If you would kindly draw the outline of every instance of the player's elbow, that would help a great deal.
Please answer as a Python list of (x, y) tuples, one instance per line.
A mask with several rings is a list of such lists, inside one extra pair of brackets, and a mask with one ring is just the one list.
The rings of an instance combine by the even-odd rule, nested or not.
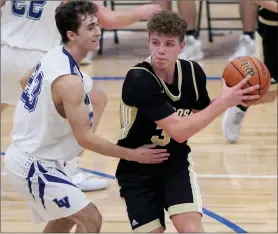
[(177, 134), (172, 137), (176, 142), (181, 143), (186, 142), (184, 141), (188, 140), (188, 137), (186, 135), (182, 134)]
[(172, 128), (170, 132), (169, 130), (169, 134), (173, 140), (174, 138), (174, 140), (179, 143), (183, 143), (184, 142), (189, 138), (186, 133), (177, 128)]
[(82, 148), (87, 149), (89, 144), (88, 134), (84, 133), (84, 134), (77, 133), (79, 134), (75, 134), (75, 137), (77, 141)]
[(100, 20), (100, 24), (101, 28), (108, 30), (116, 29), (120, 28), (118, 24), (118, 20), (117, 17), (114, 16), (113, 13), (111, 15), (107, 15), (103, 16)]

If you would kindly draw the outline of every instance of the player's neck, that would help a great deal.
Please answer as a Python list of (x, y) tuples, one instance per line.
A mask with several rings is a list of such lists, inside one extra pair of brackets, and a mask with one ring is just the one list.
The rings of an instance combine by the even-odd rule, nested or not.
[(70, 54), (78, 65), (79, 66), (82, 60), (87, 56), (88, 52), (89, 51), (82, 50), (78, 47), (72, 44), (66, 44), (64, 47)]
[(161, 69), (162, 68), (157, 68), (154, 64), (152, 65), (153, 69), (158, 77), (164, 81), (169, 84), (173, 84), (174, 82), (175, 65), (175, 64), (172, 65), (168, 67)]

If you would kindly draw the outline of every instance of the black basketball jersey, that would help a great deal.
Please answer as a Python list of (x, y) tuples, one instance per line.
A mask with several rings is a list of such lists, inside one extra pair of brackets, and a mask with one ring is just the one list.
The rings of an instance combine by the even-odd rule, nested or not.
[(186, 142), (182, 143), (177, 142), (169, 136), (166, 132), (156, 125), (154, 121), (160, 120), (169, 116), (175, 112), (180, 116), (186, 116), (190, 115), (193, 109), (200, 110), (205, 108), (209, 105), (210, 101), (206, 87), (206, 76), (199, 64), (195, 62), (181, 60), (177, 60), (175, 68), (174, 80), (173, 84), (168, 84), (157, 76), (151, 66), (151, 60), (150, 58), (145, 61), (136, 65), (129, 70), (124, 81), (122, 91), (122, 98), (120, 106), (120, 115), (121, 127), (118, 145), (131, 148), (135, 148), (145, 144), (150, 144), (154, 143), (168, 150), (173, 158), (174, 155), (185, 155), (191, 151)]

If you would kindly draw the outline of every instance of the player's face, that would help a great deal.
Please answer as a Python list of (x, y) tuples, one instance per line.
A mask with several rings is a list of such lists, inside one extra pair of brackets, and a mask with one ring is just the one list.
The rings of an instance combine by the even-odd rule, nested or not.
[(156, 63), (154, 64), (159, 68), (165, 68), (172, 65), (176, 63), (176, 60), (179, 54), (182, 50), (184, 46), (184, 42), (180, 43), (179, 38), (177, 37), (161, 35), (157, 33), (152, 33), (149, 38), (149, 48), (152, 59), (152, 63)]
[(82, 21), (81, 20), (81, 25), (78, 30), (76, 40), (79, 46), (89, 51), (94, 50), (98, 50), (99, 48), (99, 41), (101, 33), (100, 26), (99, 28), (98, 22), (98, 18), (97, 18), (93, 15), (87, 15), (86, 18), (83, 16), (81, 17)]

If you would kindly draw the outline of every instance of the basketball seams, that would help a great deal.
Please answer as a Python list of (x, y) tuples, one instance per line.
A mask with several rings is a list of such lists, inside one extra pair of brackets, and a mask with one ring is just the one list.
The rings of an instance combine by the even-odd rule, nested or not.
[[(268, 84), (271, 79), (270, 72), (268, 72), (268, 79), (264, 86), (264, 87), (261, 88), (261, 90), (264, 90)], [(256, 60), (257, 61), (263, 66), (267, 68), (268, 69), (265, 65), (265, 64), (262, 63), (259, 59), (255, 58)]]
[[(231, 62), (232, 66), (240, 73), (243, 79), (245, 78), (244, 74), (242, 74), (242, 72), (235, 66), (233, 62)], [(253, 85), (249, 83), (249, 81), (246, 82), (250, 85), (248, 86), (252, 86)]]
[(252, 62), (256, 69), (259, 77), (259, 84), (260, 88), (258, 89), (259, 91), (258, 95), (259, 94), (260, 95), (262, 89), (261, 88), (261, 79), (260, 72), (258, 68), (255, 63), (251, 57), (248, 57), (248, 60), (249, 58), (251, 62)]

